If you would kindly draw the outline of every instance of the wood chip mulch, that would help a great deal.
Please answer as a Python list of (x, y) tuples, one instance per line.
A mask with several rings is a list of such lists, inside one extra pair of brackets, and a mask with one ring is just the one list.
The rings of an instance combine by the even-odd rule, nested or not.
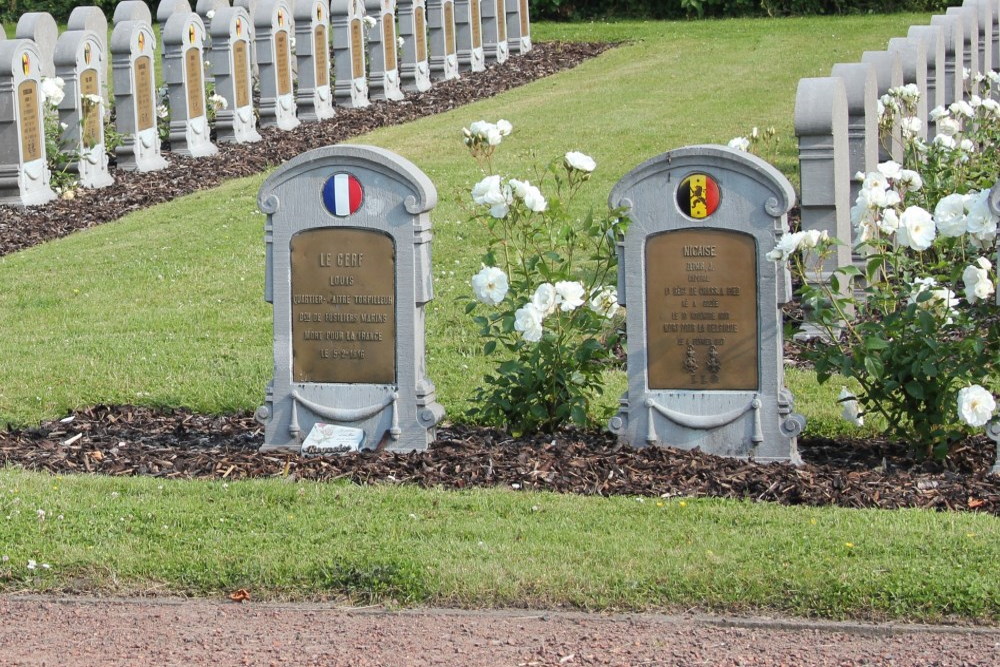
[[(257, 174), (313, 148), (336, 144), (382, 127), (397, 125), (484, 99), (574, 66), (613, 47), (607, 43), (580, 43), (540, 42), (526, 54), (513, 56), (503, 65), (492, 64), (481, 73), (462, 72), (460, 79), (437, 83), (427, 92), (407, 95), (402, 102), (376, 102), (364, 109), (338, 108), (334, 118), (318, 123), (304, 123), (291, 132), (270, 128), (261, 130), (262, 141), (251, 144), (218, 144), (218, 155), (202, 158), (187, 158), (165, 152), (170, 165), (163, 170), (145, 173), (125, 172), (113, 169), (114, 185), (97, 190), (77, 190), (73, 199), (60, 199), (41, 206), (21, 208), (0, 205), (0, 256), (122, 217), (127, 214), (198, 190), (214, 187), (227, 180)], [(455, 141), (460, 141), (460, 128), (456, 128)]]
[(439, 429), (438, 439), (427, 451), (402, 454), (382, 451), (310, 459), (285, 452), (259, 452), (264, 433), (251, 415), (203, 416), (180, 410), (156, 411), (145, 407), (97, 406), (33, 428), (0, 433), (0, 464), (59, 474), (88, 473), (116, 476), (144, 475), (172, 479), (240, 480), (254, 478), (326, 481), (344, 479), (360, 484), (402, 484), (459, 489), (481, 486), (605, 496), (626, 495), (653, 497), (723, 497), (794, 505), (892, 509), (909, 508), (982, 512), (1000, 516), (1000, 478), (988, 475), (996, 450), (985, 437), (970, 439), (945, 462), (915, 462), (903, 444), (879, 440), (836, 441), (813, 438), (799, 440), (804, 466), (741, 461), (670, 448), (633, 449), (620, 446), (609, 433), (570, 430), (554, 437), (541, 435), (517, 439), (496, 430), (455, 425)]

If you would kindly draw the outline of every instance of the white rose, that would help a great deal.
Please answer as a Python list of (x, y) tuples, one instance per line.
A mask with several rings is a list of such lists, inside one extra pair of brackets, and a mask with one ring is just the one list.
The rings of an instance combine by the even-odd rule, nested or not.
[(728, 147), (736, 150), (745, 152), (748, 151), (750, 144), (749, 140), (745, 137), (735, 137), (728, 142)]
[(497, 267), (484, 267), (470, 280), (477, 300), (488, 305), (498, 305), (505, 297), (509, 288), (508, 279), (504, 271)]
[(929, 112), (929, 120), (936, 123), (941, 119), (949, 115), (949, 112), (943, 105), (937, 106)]
[(863, 417), (861, 414), (860, 407), (855, 395), (846, 388), (844, 385), (838, 397), (838, 402), (842, 404), (843, 408), (842, 417), (846, 420), (859, 427), (864, 425)]
[(543, 319), (555, 311), (558, 304), (558, 296), (555, 287), (550, 283), (543, 283), (537, 287), (535, 292), (532, 297), (531, 302), (539, 313)]
[(612, 287), (605, 287), (595, 289), (590, 300), (590, 308), (596, 313), (607, 318), (613, 318), (620, 308), (617, 298), (617, 289)]
[(996, 410), (996, 402), (992, 394), (980, 385), (973, 385), (960, 389), (958, 396), (958, 414), (962, 421), (973, 427), (982, 427), (988, 423)]
[(989, 277), (988, 269), (991, 265), (988, 259), (980, 258), (976, 263), (965, 268), (962, 275), (962, 280), (965, 286), (965, 295), (967, 300), (970, 304), (974, 304), (978, 301), (984, 301), (990, 297), (994, 292), (994, 286)]
[(877, 169), (886, 179), (895, 180), (900, 177), (902, 170), (902, 165), (894, 161), (891, 160), (884, 162), (877, 165)]
[(910, 206), (904, 210), (900, 218), (900, 226), (897, 234), (900, 243), (908, 246), (914, 250), (921, 251), (926, 250), (932, 244), (936, 234), (933, 217), (929, 212), (918, 206)]
[(964, 100), (960, 100), (953, 103), (948, 107), (950, 111), (957, 116), (963, 116), (967, 118), (972, 118), (975, 112), (972, 106)]
[(507, 203), (507, 198), (503, 191), (500, 175), (492, 175), (483, 179), (473, 187), (471, 194), (475, 203), (483, 205), (490, 205), (503, 204)]
[(497, 121), (496, 126), (497, 129), (502, 136), (507, 136), (511, 134), (513, 129), (512, 125), (508, 120), (501, 119)]
[(966, 195), (954, 193), (942, 198), (937, 204), (934, 211), (934, 221), (940, 234), (945, 237), (958, 237), (967, 232), (966, 209)]
[(41, 81), (41, 95), (43, 103), (47, 103), (54, 107), (58, 106), (65, 97), (64, 89), (65, 83), (61, 77), (43, 77)]
[(774, 261), (785, 261), (792, 254), (798, 250), (799, 244), (803, 236), (804, 232), (797, 232), (795, 233), (785, 233), (779, 240), (775, 248), (766, 255), (767, 259)]
[(956, 146), (956, 142), (953, 137), (939, 133), (933, 138), (933, 144), (948, 150), (953, 150)]
[(898, 215), (895, 209), (890, 208), (883, 211), (882, 215), (878, 222), (878, 228), (884, 233), (890, 235), (894, 233), (898, 230), (900, 224)]
[(917, 135), (922, 130), (923, 126), (922, 120), (919, 118), (910, 116), (902, 119), (900, 123), (901, 130), (905, 138), (911, 139)]
[(575, 151), (571, 151), (566, 153), (564, 157), (565, 165), (570, 169), (585, 172), (593, 172), (596, 167), (596, 162), (589, 156), (580, 152)]
[(522, 337), (525, 341), (532, 342), (538, 342), (541, 338), (543, 333), (542, 322), (542, 317), (540, 313), (533, 304), (529, 303), (515, 312), (515, 330), (522, 332)]
[(402, 37), (398, 37), (397, 40), (397, 48), (401, 49), (404, 47), (405, 43), (405, 39)]
[(995, 235), (998, 223), (998, 219), (991, 211), (988, 204), (989, 194), (988, 189), (978, 192), (970, 192), (966, 197), (965, 202), (967, 214), (966, 221), (968, 232), (979, 239), (984, 240)]
[(959, 121), (950, 117), (942, 117), (936, 124), (938, 134), (952, 137), (961, 131), (961, 125)]
[(898, 179), (898, 183), (905, 186), (909, 191), (917, 191), (921, 189), (923, 185), (922, 179), (919, 173), (915, 171), (906, 169), (902, 169)]
[(534, 212), (542, 212), (546, 210), (547, 206), (547, 202), (537, 187), (532, 185), (527, 181), (519, 181), (511, 178), (509, 182), (515, 197), (522, 200), (527, 208)]
[(560, 281), (555, 284), (555, 290), (559, 298), (559, 308), (564, 312), (569, 312), (579, 307), (584, 304), (584, 297), (585, 291), (583, 287), (579, 282), (573, 281)]

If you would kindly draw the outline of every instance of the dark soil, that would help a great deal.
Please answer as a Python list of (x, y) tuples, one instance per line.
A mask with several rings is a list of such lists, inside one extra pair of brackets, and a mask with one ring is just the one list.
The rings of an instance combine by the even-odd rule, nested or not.
[(656, 447), (639, 450), (620, 446), (611, 434), (572, 430), (557, 435), (514, 438), (497, 430), (459, 426), (438, 429), (438, 439), (427, 451), (402, 454), (383, 451), (314, 458), (284, 453), (258, 453), (263, 441), (262, 429), (249, 414), (210, 417), (177, 410), (159, 412), (147, 408), (98, 406), (34, 428), (0, 433), (0, 465), (17, 465), (58, 474), (91, 473), (115, 476), (145, 475), (177, 479), (240, 479), (273, 477), (322, 481), (346, 479), (359, 484), (390, 483), (461, 489), (482, 486), (607, 496), (623, 495), (739, 498), (793, 505), (893, 508), (911, 507), (1000, 513), (1000, 478), (988, 475), (993, 459), (993, 448), (985, 437), (971, 439), (945, 462), (917, 462), (902, 444), (879, 440), (801, 439), (800, 450), (806, 465), (768, 464), (722, 458), (698, 452)]

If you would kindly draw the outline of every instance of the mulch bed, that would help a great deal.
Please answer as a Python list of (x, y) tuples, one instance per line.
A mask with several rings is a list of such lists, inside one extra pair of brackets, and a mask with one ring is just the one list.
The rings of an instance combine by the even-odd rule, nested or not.
[(281, 452), (260, 453), (264, 432), (251, 415), (203, 416), (180, 410), (157, 411), (147, 408), (97, 406), (33, 428), (0, 433), (0, 466), (11, 465), (58, 474), (89, 473), (116, 476), (148, 475), (160, 478), (234, 480), (261, 478), (326, 481), (344, 479), (360, 484), (390, 483), (459, 489), (481, 486), (606, 496), (625, 495), (660, 497), (725, 497), (794, 505), (895, 509), (908, 507), (1000, 513), (1000, 478), (988, 475), (995, 450), (985, 437), (971, 439), (945, 462), (915, 462), (903, 444), (880, 440), (837, 441), (804, 437), (799, 444), (804, 466), (725, 459), (693, 451), (654, 447), (638, 450), (619, 445), (611, 434), (587, 431), (567, 431), (556, 435), (515, 438), (496, 430), (455, 425), (439, 429), (437, 441), (425, 452), (399, 453), (381, 451), (312, 458)]

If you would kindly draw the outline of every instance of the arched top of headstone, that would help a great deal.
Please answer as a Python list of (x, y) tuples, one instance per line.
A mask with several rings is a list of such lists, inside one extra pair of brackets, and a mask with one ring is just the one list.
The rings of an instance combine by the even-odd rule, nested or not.
[(926, 67), (927, 59), (927, 53), (926, 44), (922, 39), (904, 38), (899, 37), (890, 39), (888, 45), (888, 50), (892, 52), (897, 52), (900, 54), (904, 77), (905, 81), (914, 81), (917, 76), (921, 62)]
[(230, 4), (228, 0), (197, 0), (195, 7), (195, 11), (204, 18), (209, 11), (215, 11), (217, 15), (220, 10), (230, 8)]
[(899, 52), (888, 51), (865, 51), (862, 55), (861, 61), (874, 65), (878, 90), (882, 93), (895, 86), (902, 85), (903, 81), (902, 61)]
[[(0, 77), (8, 77), (22, 71), (26, 77), (37, 78), (41, 76), (39, 68), (39, 49), (32, 40), (16, 38), (0, 42)], [(25, 53), (29, 56), (27, 62), (22, 58)]]
[(182, 13), (178, 12), (168, 18), (162, 30), (162, 38), (164, 45), (191, 45), (202, 46), (206, 35), (206, 31), (204, 23), (199, 15), (193, 12)]
[[(430, 211), (437, 205), (437, 191), (430, 179), (413, 163), (398, 155), (382, 148), (371, 146), (342, 144), (314, 149), (300, 155), (287, 162), (270, 175), (261, 187), (258, 196), (259, 209), (266, 213), (275, 213), (281, 204), (277, 193), (289, 182), (310, 179), (314, 172), (323, 173), (333, 167), (355, 170), (372, 174), (380, 178), (380, 185), (385, 189), (392, 189), (400, 198), (407, 214), (416, 215)], [(315, 189), (316, 196), (321, 197), (320, 184)], [(359, 176), (361, 189), (366, 187), (364, 179)]]
[(57, 68), (62, 66), (69, 67), (75, 66), (81, 55), (81, 51), (89, 43), (92, 49), (100, 49), (99, 53), (95, 52), (93, 56), (95, 65), (99, 59), (104, 58), (103, 46), (97, 34), (90, 30), (68, 30), (61, 34), (57, 42), (54, 54), (54, 60)]
[(174, 14), (180, 13), (187, 14), (192, 12), (192, 8), (188, 0), (161, 0), (157, 6), (156, 18), (158, 23), (162, 25), (166, 23)]
[(117, 23), (111, 35), (111, 53), (149, 53), (156, 49), (155, 35), (150, 24), (143, 20), (131, 20)]
[(946, 10), (946, 14), (958, 16), (962, 21), (964, 37), (967, 41), (974, 38), (978, 41), (978, 36), (979, 28), (978, 24), (979, 18), (979, 12), (975, 6), (968, 4), (950, 7)]
[[(609, 205), (613, 208), (632, 208), (631, 194), (649, 179), (661, 180), (665, 174), (670, 182), (680, 183), (694, 171), (703, 169), (712, 171), (720, 181), (720, 219), (728, 218), (722, 208), (730, 194), (728, 184), (723, 181), (725, 174), (738, 174), (759, 185), (761, 189), (769, 194), (764, 203), (764, 210), (768, 216), (775, 218), (786, 214), (796, 201), (794, 189), (781, 172), (764, 160), (750, 153), (718, 145), (695, 145), (669, 151), (644, 162), (625, 175), (613, 188), (609, 197)], [(660, 193), (669, 198), (670, 194)]]
[(259, 28), (265, 28), (269, 30), (273, 27), (280, 29), (290, 29), (292, 16), (291, 14), (290, 3), (286, 0), (260, 0), (257, 2), (256, 13), (254, 17), (255, 26)]
[(218, 10), (211, 22), (210, 33), (212, 37), (226, 40), (233, 34), (238, 39), (252, 40), (250, 18), (246, 8), (234, 6), (222, 8)]
[(796, 137), (834, 134), (842, 128), (846, 128), (847, 98), (844, 82), (840, 78), (828, 77), (801, 79), (798, 85), (795, 106), (794, 124)]
[(59, 28), (53, 17), (48, 12), (29, 12), (21, 16), (16, 26), (16, 38), (33, 40), (36, 44), (40, 55), (43, 60), (42, 65), (42, 76), (54, 76), (53, 54), (59, 33)]
[[(308, 26), (312, 22), (319, 22), (328, 21), (330, 17), (327, 13), (327, 2), (324, 0), (295, 0), (293, 11), (296, 22), (300, 22)], [(317, 17), (317, 11), (322, 13)]]
[(112, 21), (115, 25), (127, 21), (143, 21), (151, 25), (152, 23), (152, 14), (146, 3), (140, 0), (125, 0), (116, 5)]
[(874, 66), (869, 63), (863, 62), (859, 63), (843, 63), (835, 64), (831, 71), (831, 76), (841, 78), (844, 82), (847, 95), (848, 108), (849, 112), (858, 115), (863, 114), (870, 100), (873, 105), (878, 96), (877, 92), (878, 86), (877, 77)]
[(360, 0), (331, 0), (330, 11), (332, 17), (344, 17), (351, 19), (359, 17), (364, 14), (364, 3)]
[(383, 11), (391, 11), (393, 3), (392, 0), (364, 0), (365, 9), (370, 14), (380, 15)]
[(93, 6), (79, 6), (74, 8), (70, 14), (67, 25), (69, 30), (86, 30), (93, 31), (106, 50), (107, 44), (108, 21), (104, 13), (99, 7)]
[(954, 14), (934, 15), (931, 20), (932, 25), (941, 27), (944, 39), (945, 50), (947, 54), (952, 54), (964, 43), (964, 31), (961, 17)]

